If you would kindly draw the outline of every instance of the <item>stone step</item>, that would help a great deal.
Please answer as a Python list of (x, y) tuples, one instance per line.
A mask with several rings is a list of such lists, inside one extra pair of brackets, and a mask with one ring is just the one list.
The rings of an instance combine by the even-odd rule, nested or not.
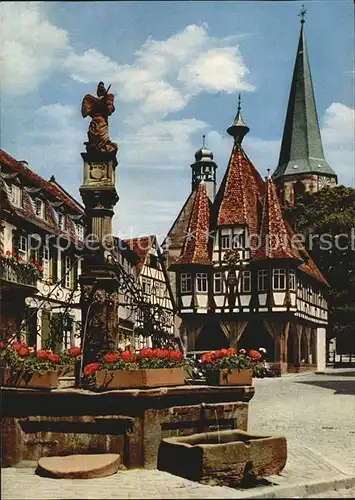
[(55, 478), (71, 478), (86, 479), (103, 477), (115, 474), (120, 466), (120, 454), (76, 454), (76, 455), (45, 457), (40, 458), (38, 462), (37, 474)]

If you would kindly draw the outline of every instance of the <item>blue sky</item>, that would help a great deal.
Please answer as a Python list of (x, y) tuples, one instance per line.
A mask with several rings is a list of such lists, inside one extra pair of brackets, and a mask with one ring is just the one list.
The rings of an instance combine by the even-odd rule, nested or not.
[[(225, 131), (234, 118), (238, 92), (242, 93), (243, 116), (251, 130), (244, 142), (245, 151), (263, 176), (269, 166), (274, 170), (277, 162), (300, 26), (298, 14), (302, 2), (294, 1), (264, 2), (255, 1), (163, 2), (83, 2), (1, 3), (2, 122), (1, 147), (18, 160), (25, 159), (31, 168), (46, 178), (54, 174), (58, 182), (78, 199), (82, 173), (81, 153), (89, 121), (82, 119), (80, 112), (81, 100), (86, 93), (94, 93), (99, 79), (112, 86), (117, 108), (110, 121), (110, 136), (119, 146), (119, 166), (117, 172), (117, 190), (120, 196), (114, 220), (114, 230), (122, 238), (154, 233), (161, 242), (189, 193), (191, 184), (191, 163), (205, 133), (218, 165), (218, 182), (224, 173), (233, 142)], [(353, 7), (351, 0), (317, 1), (307, 1), (306, 38), (326, 158), (345, 185), (354, 185), (354, 156), (353, 133), (354, 44)]]

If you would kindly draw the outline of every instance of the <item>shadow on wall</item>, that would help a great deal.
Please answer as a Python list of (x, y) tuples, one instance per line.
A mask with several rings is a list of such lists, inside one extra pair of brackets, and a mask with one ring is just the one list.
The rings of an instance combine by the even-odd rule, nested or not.
[(309, 385), (316, 386), (332, 390), (334, 391), (334, 394), (347, 395), (355, 395), (355, 379), (353, 380), (342, 380), (320, 381), (297, 381), (296, 383)]

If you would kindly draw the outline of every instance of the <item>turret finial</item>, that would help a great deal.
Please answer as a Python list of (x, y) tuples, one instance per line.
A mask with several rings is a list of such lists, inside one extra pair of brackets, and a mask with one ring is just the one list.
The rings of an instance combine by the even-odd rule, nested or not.
[(204, 133), (202, 136), (203, 141), (202, 144), (202, 148), (206, 147), (205, 146), (205, 140), (206, 136)]
[(239, 92), (238, 99), (238, 110), (240, 113), (241, 109), (241, 95)]
[(237, 113), (235, 118), (232, 124), (227, 130), (228, 133), (233, 137), (234, 137), (235, 144), (241, 144), (244, 137), (249, 131), (250, 129), (249, 128), (244, 121), (241, 115), (241, 96), (239, 93), (238, 98), (238, 104)]
[(305, 22), (305, 17), (307, 13), (307, 10), (303, 4), (302, 5), (301, 9), (299, 13), (300, 14), (298, 14), (301, 19), (301, 24), (304, 24)]

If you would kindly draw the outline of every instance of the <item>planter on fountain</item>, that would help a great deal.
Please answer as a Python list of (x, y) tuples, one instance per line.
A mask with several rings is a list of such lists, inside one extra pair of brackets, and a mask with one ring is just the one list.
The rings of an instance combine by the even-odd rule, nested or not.
[(227, 369), (211, 370), (207, 371), (206, 376), (207, 383), (210, 385), (241, 385), (243, 386), (252, 385), (252, 368), (248, 369), (241, 369), (243, 370), (233, 369), (229, 370)]
[(141, 369), (137, 370), (100, 370), (96, 372), (96, 377), (95, 384), (97, 388), (108, 389), (141, 388), (172, 386), (179, 386), (184, 385), (184, 372), (183, 368), (179, 367), (177, 368)]
[(239, 429), (194, 434), (189, 436), (167, 438), (162, 440), (159, 450), (158, 461), (158, 469), (195, 481), (202, 483), (236, 485), (244, 481), (254, 481), (261, 478), (280, 473), (285, 466), (287, 457), (287, 445), (285, 437), (272, 437), (250, 434)]
[(45, 388), (52, 389), (58, 387), (58, 374), (57, 370), (54, 370), (42, 373), (41, 372), (27, 373), (22, 371), (12, 372), (7, 368), (4, 368), (1, 378), (1, 384), (5, 386), (21, 387), (36, 388)]

